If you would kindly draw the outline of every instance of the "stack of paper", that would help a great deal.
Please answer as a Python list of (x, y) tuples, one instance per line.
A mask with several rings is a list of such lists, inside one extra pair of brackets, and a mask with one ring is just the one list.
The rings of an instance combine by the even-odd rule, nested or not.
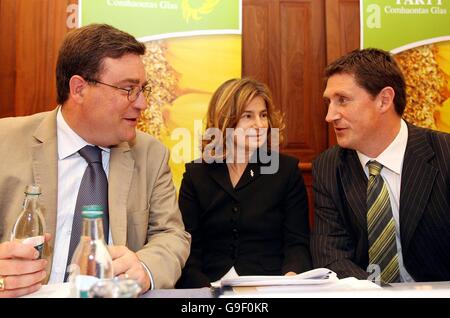
[(236, 278), (222, 279), (221, 284), (222, 287), (227, 286), (275, 286), (298, 285), (302, 285), (325, 284), (338, 281), (336, 273), (326, 268), (318, 268), (306, 272), (291, 276), (240, 276)]

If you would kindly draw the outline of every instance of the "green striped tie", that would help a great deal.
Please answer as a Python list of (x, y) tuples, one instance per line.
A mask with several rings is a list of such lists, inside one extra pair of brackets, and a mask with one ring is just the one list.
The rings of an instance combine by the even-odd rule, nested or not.
[(368, 162), (369, 174), (369, 178), (367, 192), (367, 205), (368, 209), (367, 218), (368, 230), (369, 252), (369, 264), (380, 265), (381, 275), (381, 280), (386, 283), (396, 282), (399, 281), (399, 271), (395, 232), (395, 226), (387, 186), (380, 174), (383, 167), (381, 164), (375, 161)]

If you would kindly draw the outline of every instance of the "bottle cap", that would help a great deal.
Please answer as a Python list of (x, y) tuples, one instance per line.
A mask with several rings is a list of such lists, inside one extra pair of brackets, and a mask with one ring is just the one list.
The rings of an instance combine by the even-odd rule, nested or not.
[(30, 184), (32, 185), (27, 185), (24, 192), (26, 194), (36, 195), (40, 195), (41, 194), (41, 190), (40, 186), (35, 184)]
[(82, 211), (103, 211), (103, 206), (101, 205), (86, 205), (82, 206)]
[(84, 205), (86, 206), (82, 206), (82, 217), (85, 218), (91, 218), (89, 219), (96, 218), (101, 218), (103, 215), (103, 206), (101, 205)]

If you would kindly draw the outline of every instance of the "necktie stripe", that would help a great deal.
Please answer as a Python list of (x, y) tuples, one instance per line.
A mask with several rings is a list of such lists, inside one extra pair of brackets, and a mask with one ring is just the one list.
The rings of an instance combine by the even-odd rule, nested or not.
[(384, 272), (388, 270), (387, 267), (395, 258), (396, 254), (396, 250), (393, 250), (391, 247), (390, 249), (384, 252), (383, 251), (382, 258), (379, 262), (380, 269), (383, 269), (383, 273)]
[[(367, 191), (368, 199), (372, 196), (369, 196), (378, 193), (383, 185), (383, 183), (381, 183), (380, 184), (379, 179), (372, 177), (374, 178), (369, 178), (368, 187)], [(376, 198), (374, 197), (373, 196), (371, 201), (372, 201)]]
[(380, 174), (382, 167), (383, 166), (379, 163), (375, 161), (373, 161), (369, 163), (369, 174), (375, 176)]
[(370, 220), (370, 224), (368, 224), (368, 237), (370, 242), (373, 243), (376, 238), (381, 235), (381, 234), (384, 229), (388, 224), (389, 220), (387, 220), (378, 214), (376, 214), (373, 220), (375, 221)]
[(382, 232), (376, 239), (369, 249), (369, 254), (371, 257), (371, 259), (375, 259), (373, 260), (379, 259), (379, 255), (387, 250), (392, 243), (395, 243), (395, 235), (393, 235), (393, 226), (394, 228), (393, 222), (390, 222), (388, 226), (384, 228)]
[(395, 250), (390, 248), (390, 244), (393, 244), (395, 241), (390, 238), (392, 237), (386, 237), (388, 238), (378, 240), (374, 243), (378, 246), (369, 248), (369, 253), (370, 259), (374, 261), (377, 264), (383, 261), (383, 259), (387, 256), (389, 257), (390, 252), (395, 252)]
[(383, 281), (392, 281), (399, 275), (398, 258), (396, 254), (390, 261), (385, 268), (385, 269), (382, 273), (382, 277)]
[(389, 197), (385, 196), (379, 196), (372, 206), (369, 208), (368, 215), (368, 219), (370, 222), (368, 220), (369, 231), (373, 228), (373, 225), (378, 223), (382, 217), (383, 216), (379, 213), (376, 212), (380, 209), (386, 209), (390, 203), (389, 201)]
[(379, 182), (379, 180), (378, 179), (376, 183), (375, 181), (373, 188), (372, 186), (371, 191), (370, 193), (368, 188), (367, 197), (367, 202), (368, 206), (372, 205), (376, 200), (378, 196), (380, 196), (383, 189), (385, 185), (384, 182)]
[[(373, 193), (373, 187), (377, 185), (376, 184), (375, 182), (369, 182), (368, 184), (368, 188), (367, 192), (368, 194)], [(369, 201), (369, 196), (368, 199)]]
[(396, 279), (399, 275), (398, 260), (397, 255), (395, 255), (386, 266), (384, 271), (383, 271), (381, 275), (383, 281), (392, 281)]
[(369, 173), (369, 177), (367, 191), (367, 224), (368, 228), (369, 256), (369, 263), (379, 265), (381, 272), (381, 278), (385, 283), (399, 281), (399, 272), (397, 251), (395, 233), (395, 223), (393, 218), (387, 186), (380, 174), (383, 166), (377, 162), (373, 161), (368, 163)]

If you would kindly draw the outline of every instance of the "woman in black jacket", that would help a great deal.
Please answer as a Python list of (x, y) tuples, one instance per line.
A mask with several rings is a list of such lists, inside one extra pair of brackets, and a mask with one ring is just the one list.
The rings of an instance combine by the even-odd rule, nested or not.
[(296, 158), (281, 154), (277, 151), (283, 126), (281, 114), (275, 109), (270, 92), (264, 84), (247, 78), (229, 80), (220, 86), (214, 94), (208, 107), (206, 131), (202, 141), (203, 157), (186, 165), (179, 196), (179, 205), (187, 231), (192, 235), (191, 253), (178, 283), (177, 288), (188, 288), (205, 287), (225, 276), (248, 275), (292, 275), (311, 269), (309, 246), (308, 207), (306, 188)]

